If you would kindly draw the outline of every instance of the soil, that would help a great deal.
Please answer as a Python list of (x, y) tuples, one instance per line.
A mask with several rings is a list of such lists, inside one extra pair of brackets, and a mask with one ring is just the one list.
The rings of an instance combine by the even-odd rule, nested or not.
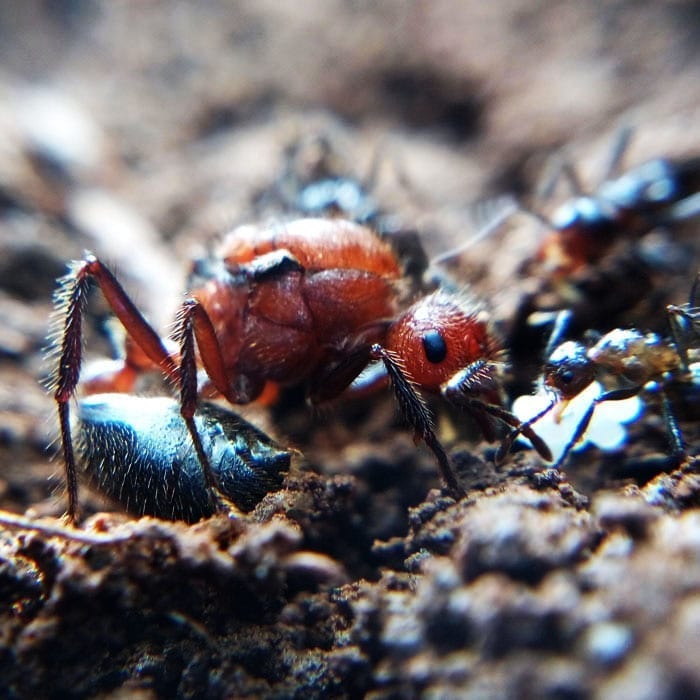
[[(165, 335), (182, 297), (192, 260), (203, 258), (232, 226), (304, 215), (297, 193), (322, 167), (361, 186), (364, 208), (345, 213), (368, 221), (398, 247), (414, 295), (427, 286), (469, 287), (492, 319), (510, 354), (509, 398), (531, 391), (542, 364), (547, 328), (526, 323), (533, 313), (573, 308), (572, 337), (628, 326), (667, 334), (666, 304), (684, 304), (698, 268), (698, 217), (634, 238), (621, 234), (598, 262), (556, 282), (534, 260), (547, 228), (525, 208), (547, 217), (572, 193), (561, 180), (547, 197), (543, 185), (556, 163), (572, 164), (588, 192), (599, 186), (620, 132), (633, 130), (624, 168), (661, 156), (685, 161), (700, 155), (700, 28), (697, 3), (461, 2), (183, 2), (117, 3), (82, 0), (60, 3), (32, 1), (0, 5), (0, 659), (0, 695), (11, 698), (415, 698), (683, 698), (700, 696), (700, 505), (698, 391), (690, 385), (674, 403), (688, 451), (680, 468), (672, 463), (662, 414), (651, 401), (617, 453), (590, 448), (572, 454), (558, 472), (524, 446), (494, 466), (495, 445), (483, 442), (467, 417), (435, 401), (436, 426), (468, 495), (458, 502), (442, 490), (432, 454), (412, 440), (388, 391), (311, 412), (301, 390), (288, 390), (272, 408), (256, 404), (235, 409), (295, 454), (281, 489), (267, 493), (251, 513), (212, 517), (194, 524), (133, 517), (82, 484), (80, 526), (66, 525), (62, 464), (57, 457), (55, 407), (45, 386), (55, 360), (46, 354), (56, 281), (88, 249), (109, 263), (143, 312)], [(114, 354), (115, 335), (107, 306), (96, 292), (87, 304), (85, 353), (89, 361)], [(523, 206), (489, 234), (423, 275), (426, 261), (471, 241), (491, 216), (516, 200)], [(330, 150), (320, 167), (316, 158), (325, 143)]]

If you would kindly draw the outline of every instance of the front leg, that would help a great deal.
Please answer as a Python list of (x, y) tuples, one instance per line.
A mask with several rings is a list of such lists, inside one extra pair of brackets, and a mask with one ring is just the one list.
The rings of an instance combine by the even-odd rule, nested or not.
[[(493, 362), (485, 360), (480, 360), (471, 364), (451, 377), (441, 388), (443, 396), (452, 404), (463, 408), (472, 413), (483, 427), (484, 423), (484, 418), (488, 416), (496, 419), (526, 436), (541, 456), (549, 462), (552, 458), (551, 451), (544, 441), (538, 436), (528, 423), (523, 423), (511, 412), (499, 405), (482, 399), (480, 395), (495, 396), (500, 392), (500, 382), (496, 376), (496, 368)], [(501, 456), (501, 448), (497, 453), (496, 462)], [(486, 439), (490, 437), (490, 433), (485, 433)]]
[(180, 342), (180, 411), (189, 433), (212, 501), (217, 511), (225, 513), (240, 511), (230, 500), (224, 496), (202, 443), (194, 418), (198, 400), (197, 369), (195, 349), (195, 337), (207, 373), (219, 392), (232, 402), (221, 350), (214, 329), (206, 312), (196, 299), (188, 299), (183, 305), (179, 315), (176, 336)]
[(560, 456), (551, 468), (560, 469), (570, 452), (583, 437), (589, 425), (597, 406), (601, 403), (607, 401), (615, 401), (628, 399), (640, 393), (641, 387), (633, 387), (611, 390), (599, 395), (590, 405), (583, 417), (579, 422), (572, 436)]
[(413, 427), (415, 439), (422, 439), (431, 450), (436, 457), (441, 477), (451, 494), (459, 499), (466, 495), (456, 476), (449, 459), (445, 451), (434, 432), (431, 415), (425, 402), (406, 375), (401, 366), (400, 360), (390, 351), (375, 343), (371, 348), (371, 359), (381, 360), (385, 367), (401, 410), (408, 423)]

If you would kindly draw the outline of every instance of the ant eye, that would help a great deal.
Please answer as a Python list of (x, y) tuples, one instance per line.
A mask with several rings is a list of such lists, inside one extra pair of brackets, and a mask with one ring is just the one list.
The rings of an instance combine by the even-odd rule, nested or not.
[(436, 364), (442, 362), (445, 358), (447, 354), (447, 347), (444, 339), (440, 332), (436, 330), (432, 330), (423, 335), (422, 341), (426, 357), (430, 363)]
[(574, 380), (575, 376), (574, 372), (570, 369), (566, 369), (558, 373), (558, 377), (563, 384), (569, 384)]

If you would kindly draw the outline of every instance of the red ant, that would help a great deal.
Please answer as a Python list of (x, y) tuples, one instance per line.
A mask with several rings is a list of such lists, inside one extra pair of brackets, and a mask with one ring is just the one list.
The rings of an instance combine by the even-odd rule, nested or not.
[(632, 238), (640, 238), (654, 229), (696, 216), (700, 213), (700, 158), (677, 160), (662, 158), (653, 159), (616, 176), (631, 136), (631, 129), (621, 131), (611, 155), (603, 181), (593, 193), (586, 194), (572, 165), (563, 162), (547, 187), (543, 188), (543, 197), (550, 194), (560, 173), (567, 179), (575, 196), (561, 205), (545, 224), (553, 230), (541, 244), (535, 258), (555, 278), (567, 277), (585, 267), (596, 263), (608, 252), (621, 235)]
[(697, 305), (700, 274), (692, 287), (689, 302), (680, 306), (672, 305), (667, 306), (671, 337), (662, 337), (655, 333), (642, 333), (635, 329), (615, 329), (599, 337), (590, 345), (572, 341), (560, 342), (571, 316), (569, 312), (559, 312), (547, 348), (542, 383), (555, 394), (555, 400), (541, 412), (513, 430), (500, 447), (496, 457), (497, 461), (506, 454), (516, 437), (556, 407), (561, 410), (568, 402), (580, 394), (596, 380), (607, 383), (607, 389), (594, 399), (579, 422), (571, 438), (553, 467), (560, 468), (569, 453), (585, 434), (597, 406), (603, 402), (623, 400), (643, 393), (659, 399), (671, 446), (671, 458), (674, 465), (680, 464), (686, 455), (681, 431), (673, 412), (667, 390), (680, 386), (696, 387), (700, 382), (700, 367), (695, 356), (691, 355), (700, 336), (700, 309)]
[[(171, 353), (106, 266), (91, 254), (74, 264), (62, 283), (56, 300), (65, 315), (53, 393), (58, 406), (68, 497), (68, 519), (75, 521), (78, 507), (77, 470), (70, 425), (69, 403), (77, 388), (82, 362), (82, 321), (90, 279), (95, 280), (111, 308), (127, 332), (126, 358), (112, 373), (92, 379), (87, 390), (130, 392), (139, 374), (157, 368), (180, 387), (179, 407), (213, 501), (221, 509), (221, 489), (196, 421), (199, 394), (213, 390), (232, 404), (244, 404), (259, 397), (269, 382), (284, 385), (305, 382), (312, 403), (337, 398), (373, 361), (382, 363), (400, 407), (417, 440), (422, 439), (435, 455), (443, 482), (455, 497), (465, 494), (433, 429), (431, 415), (419, 391), (440, 395), (472, 414), (488, 440), (495, 439), (494, 420), (521, 429), (546, 459), (552, 453), (534, 431), (501, 406), (500, 391), (504, 355), (487, 322), (466, 296), (439, 290), (421, 298), (403, 311), (398, 311), (401, 268), (390, 246), (365, 226), (344, 220), (303, 219), (270, 228), (241, 227), (228, 234), (216, 256), (195, 265), (191, 290), (178, 315), (176, 335), (180, 351)], [(205, 372), (207, 386), (198, 387), (198, 366)]]

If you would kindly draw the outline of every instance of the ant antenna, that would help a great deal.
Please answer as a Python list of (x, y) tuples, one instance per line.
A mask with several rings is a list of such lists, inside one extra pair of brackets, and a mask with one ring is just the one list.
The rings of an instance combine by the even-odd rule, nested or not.
[(441, 264), (463, 253), (470, 248), (494, 233), (503, 223), (515, 213), (523, 209), (512, 195), (503, 195), (488, 200), (476, 203), (471, 209), (471, 216), (477, 228), (477, 232), (462, 244), (438, 255), (430, 261), (430, 267)]
[[(557, 403), (557, 401), (551, 401), (547, 406), (534, 416), (515, 428), (503, 441), (497, 451), (495, 458), (495, 463), (500, 463), (505, 457), (510, 450), (516, 438), (530, 429), (532, 425), (538, 421), (551, 411)], [(552, 329), (551, 333), (543, 354), (545, 358), (549, 357), (553, 351), (560, 343), (566, 332), (573, 317), (573, 313), (569, 309), (559, 311), (554, 317)]]
[(551, 333), (544, 351), (544, 355), (545, 359), (549, 357), (557, 346), (561, 343), (562, 339), (566, 333), (573, 318), (573, 313), (569, 308), (558, 312), (555, 316)]

